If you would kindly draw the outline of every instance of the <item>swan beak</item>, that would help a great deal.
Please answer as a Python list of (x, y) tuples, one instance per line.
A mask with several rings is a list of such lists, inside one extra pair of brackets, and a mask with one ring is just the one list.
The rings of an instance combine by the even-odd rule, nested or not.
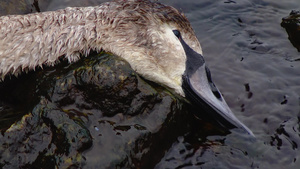
[(211, 77), (209, 69), (205, 66), (205, 62), (203, 56), (196, 52), (187, 45), (181, 37), (180, 41), (185, 51), (187, 57), (186, 64), (186, 69), (183, 76), (182, 87), (187, 99), (193, 104), (197, 106), (201, 110), (205, 110), (205, 115), (203, 116), (208, 116), (220, 125), (225, 128), (230, 129), (237, 128), (247, 133), (252, 136), (254, 136), (251, 130), (240, 121), (236, 117), (232, 112), (227, 104), (224, 99), (222, 95), (214, 84)]
[[(185, 93), (188, 100), (198, 108), (205, 111), (209, 117), (223, 127), (228, 129), (237, 128), (247, 133), (252, 136), (254, 136), (251, 130), (240, 121), (236, 117), (232, 112), (219, 91), (212, 81), (210, 81), (210, 76), (209, 70), (206, 66), (202, 66), (197, 69), (194, 73), (190, 75), (186, 74), (183, 77), (183, 88)], [(196, 112), (199, 113), (201, 112)]]

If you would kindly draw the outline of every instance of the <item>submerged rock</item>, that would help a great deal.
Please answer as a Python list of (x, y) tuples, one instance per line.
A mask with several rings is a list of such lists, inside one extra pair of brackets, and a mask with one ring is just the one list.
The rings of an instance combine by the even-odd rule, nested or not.
[[(70, 64), (63, 62), (54, 67), (47, 68), (26, 74), (18, 78), (7, 79), (0, 83), (0, 123), (0, 168), (45, 168), (89, 168), (111, 168), (120, 167), (133, 168), (154, 166), (164, 154), (163, 150), (169, 148), (180, 131), (187, 126), (186, 122), (190, 115), (183, 110), (181, 102), (164, 88), (140, 78), (131, 68), (129, 64), (121, 58), (107, 53), (93, 54), (87, 58), (83, 58), (76, 63)], [(174, 127), (174, 126), (184, 124), (183, 127)]]
[(299, 50), (297, 51), (300, 52), (300, 11), (296, 11), (295, 10), (291, 11), (290, 15), (282, 19), (281, 26), (285, 28), (287, 32), (288, 33), (289, 39), (293, 45), (295, 47)]
[[(25, 14), (33, 12), (36, 12), (36, 8), (34, 6), (35, 3), (31, 4), (29, 1), (23, 0), (12, 0), (8, 1), (0, 1), (0, 17), (1, 15), (16, 14)], [(35, 2), (38, 3), (38, 1)]]

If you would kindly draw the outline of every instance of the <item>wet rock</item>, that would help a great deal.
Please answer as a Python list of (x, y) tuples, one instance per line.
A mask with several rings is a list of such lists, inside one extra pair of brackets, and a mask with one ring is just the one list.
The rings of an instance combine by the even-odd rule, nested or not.
[(295, 10), (291, 11), (290, 15), (282, 19), (281, 26), (285, 28), (287, 32), (288, 33), (289, 39), (293, 45), (295, 47), (299, 50), (297, 51), (300, 52), (300, 11), (296, 11)]
[(49, 0), (29, 0), (31, 1), (25, 0), (11, 0), (9, 1), (0, 1), (0, 17), (1, 15), (16, 14), (26, 14), (34, 12), (40, 12), (40, 10), (39, 3), (46, 4), (44, 3), (48, 3)]
[(1, 119), (0, 130), (0, 168), (45, 168), (89, 168), (112, 168), (119, 167), (124, 168), (153, 167), (160, 159), (176, 138), (188, 125), (185, 124), (188, 118), (194, 118), (184, 110), (182, 103), (166, 90), (158, 85), (148, 82), (137, 75), (126, 61), (119, 57), (104, 52), (99, 54), (95, 53), (72, 64), (63, 61), (55, 67), (50, 67), (25, 74), (17, 78), (11, 77), (0, 83), (0, 115)]

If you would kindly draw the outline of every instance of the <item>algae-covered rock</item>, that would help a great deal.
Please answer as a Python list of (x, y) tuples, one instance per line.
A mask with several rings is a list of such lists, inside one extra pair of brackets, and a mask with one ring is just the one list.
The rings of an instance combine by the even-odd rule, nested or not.
[(0, 16), (5, 15), (22, 14), (26, 14), (36, 12), (44, 11), (46, 7), (51, 1), (52, 0), (5, 0), (3, 1), (4, 0), (0, 1)]
[(285, 28), (287, 32), (288, 33), (289, 39), (293, 45), (295, 47), (299, 50), (297, 51), (300, 52), (300, 11), (296, 11), (295, 10), (291, 11), (290, 15), (282, 19), (281, 26)]
[(105, 168), (126, 167), (124, 168), (150, 167), (155, 165), (163, 155), (165, 149), (170, 146), (180, 132), (180, 127), (174, 130), (174, 126), (183, 124), (189, 116), (182, 108), (182, 104), (164, 88), (142, 79), (133, 71), (128, 63), (119, 57), (106, 53), (93, 53), (89, 57), (83, 58), (78, 62), (71, 64), (63, 61), (55, 67), (50, 67), (25, 74), (17, 78), (11, 77), (0, 83), (0, 131), (0, 168)]

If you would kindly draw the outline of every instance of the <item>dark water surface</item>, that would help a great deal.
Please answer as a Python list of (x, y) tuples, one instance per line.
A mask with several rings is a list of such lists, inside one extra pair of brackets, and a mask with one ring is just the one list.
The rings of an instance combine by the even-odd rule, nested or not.
[(193, 144), (186, 141), (184, 136), (180, 138), (166, 154), (164, 158), (158, 166), (174, 168), (186, 163), (185, 168), (198, 168), (193, 166), (197, 165), (205, 168), (300, 168), (300, 153), (298, 147), (300, 143), (299, 133), (300, 105), (300, 64), (299, 60), (300, 55), (288, 40), (286, 31), (280, 26), (281, 18), (287, 16), (292, 9), (300, 9), (300, 4), (298, 0), (280, 1), (264, 0), (251, 0), (232, 1), (228, 0), (212, 1), (197, 1), (187, 0), (185, 1), (166, 1), (164, 2), (183, 10), (189, 19), (195, 30), (203, 49), (205, 59), (212, 72), (213, 78), (231, 108), (238, 118), (242, 121), (253, 131), (257, 138), (254, 142), (243, 139), (240, 135), (230, 134), (224, 137), (214, 136), (208, 137), (206, 141), (192, 148), (188, 148)]
[[(300, 6), (299, 0), (276, 1), (272, 0), (241, 0), (237, 1), (227, 0), (212, 1), (208, 0), (160, 0), (160, 2), (171, 5), (183, 11), (189, 19), (202, 46), (205, 59), (212, 73), (214, 81), (223, 94), (228, 104), (236, 116), (253, 131), (257, 139), (252, 140), (241, 134), (233, 133), (225, 136), (213, 135), (203, 138), (192, 132), (178, 134), (177, 138), (155, 168), (267, 168), (277, 169), (286, 168), (300, 168), (300, 130), (299, 126), (300, 122), (300, 55), (288, 40), (288, 35), (280, 25), (282, 18), (286, 16), (294, 9), (299, 10)], [(105, 1), (71, 1), (67, 0), (63, 1), (58, 0), (46, 1), (40, 1), (40, 11), (53, 10), (70, 6), (82, 6), (95, 5)], [(28, 10), (35, 11), (34, 7)]]
[(203, 49), (205, 59), (212, 72), (213, 78), (217, 85), (224, 95), (227, 102), (238, 118), (242, 121), (253, 131), (257, 138), (254, 142), (243, 140), (240, 135), (231, 134), (224, 137), (214, 136), (208, 137), (205, 142), (195, 147), (188, 149), (191, 144), (182, 137), (170, 150), (158, 166), (174, 168), (184, 163), (191, 168), (197, 164), (204, 168), (299, 168), (300, 164), (300, 154), (299, 149), (300, 139), (299, 135), (300, 103), (300, 64), (299, 59), (300, 55), (288, 40), (286, 31), (280, 26), (281, 18), (287, 16), (292, 9), (300, 9), (300, 4), (298, 0), (281, 1), (263, 0), (249, 0), (233, 1), (229, 0), (211, 1), (188, 1), (166, 2), (184, 11), (192, 24)]

